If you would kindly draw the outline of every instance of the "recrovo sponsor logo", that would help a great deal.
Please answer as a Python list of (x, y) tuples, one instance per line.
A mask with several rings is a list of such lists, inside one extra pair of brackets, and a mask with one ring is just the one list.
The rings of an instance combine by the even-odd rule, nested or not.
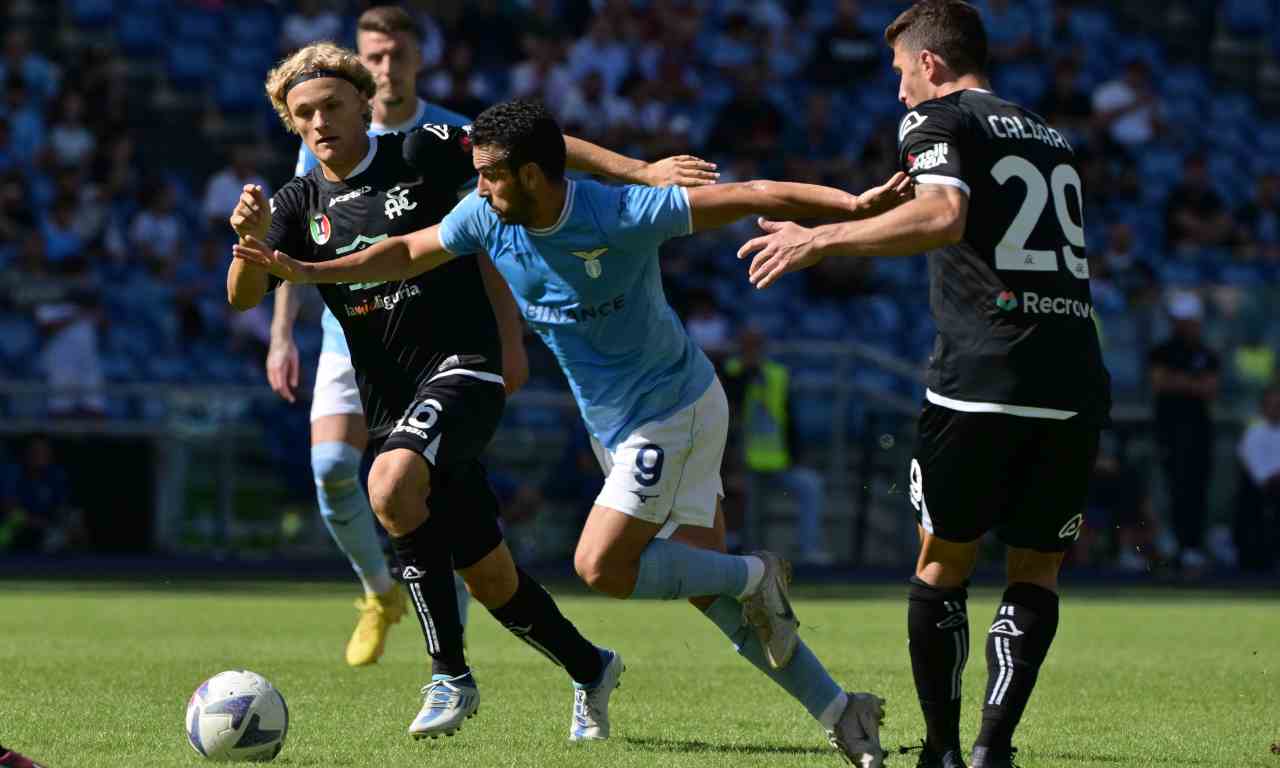
[(1090, 303), (1061, 297), (1042, 296), (1033, 292), (1024, 292), (1022, 301), (1023, 311), (1029, 314), (1071, 316), (1086, 319), (1091, 318), (1093, 308)]

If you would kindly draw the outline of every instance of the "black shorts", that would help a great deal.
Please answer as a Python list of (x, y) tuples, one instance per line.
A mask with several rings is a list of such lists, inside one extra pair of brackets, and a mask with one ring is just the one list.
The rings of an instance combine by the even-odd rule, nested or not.
[(921, 413), (909, 481), (909, 499), (922, 528), (943, 540), (960, 543), (974, 541), (992, 529), (1005, 545), (1045, 552), (1064, 552), (1079, 536), (1100, 439), (1100, 427), (1073, 419), (1059, 420), (1013, 416), (1005, 414), (960, 412), (929, 403)]
[(500, 378), (497, 382), (479, 379), (459, 373), (435, 378), (420, 387), (414, 400), (387, 435), (380, 451), (408, 449), (423, 456), (433, 469), (432, 474), (477, 458), (484, 450), (493, 436), (501, 418), (505, 401), (505, 393)]
[(426, 502), (442, 542), (451, 552), (455, 569), (469, 567), (491, 552), (504, 539), (498, 522), (499, 504), (479, 458), (495, 432), (502, 414), (505, 398), (503, 384), (458, 375), (441, 377), (424, 385), (401, 419), (375, 448), (376, 453), (405, 448), (422, 455), (431, 467), (431, 491)]

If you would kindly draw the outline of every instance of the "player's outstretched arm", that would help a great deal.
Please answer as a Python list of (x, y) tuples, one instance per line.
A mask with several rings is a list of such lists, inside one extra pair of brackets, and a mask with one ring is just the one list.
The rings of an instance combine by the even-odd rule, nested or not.
[(862, 220), (807, 228), (788, 222), (761, 220), (760, 225), (766, 234), (748, 241), (738, 252), (738, 259), (753, 258), (748, 273), (750, 282), (758, 288), (768, 287), (784, 274), (812, 266), (829, 255), (869, 257), (911, 255), (953, 244), (963, 239), (968, 208), (968, 196), (953, 186), (926, 184), (916, 188), (914, 198), (880, 215)]
[(694, 232), (720, 228), (749, 215), (760, 214), (785, 219), (802, 218), (850, 219), (863, 217), (896, 204), (910, 194), (911, 183), (906, 174), (898, 173), (885, 184), (859, 195), (854, 195), (835, 188), (802, 183), (767, 181), (762, 180), (710, 186), (688, 190)]
[(619, 181), (650, 186), (682, 186), (691, 187), (714, 184), (719, 176), (715, 164), (690, 155), (678, 155), (651, 163), (627, 157), (587, 141), (569, 136), (565, 136), (567, 167), (572, 170), (603, 176)]
[(403, 236), (388, 238), (359, 252), (333, 260), (315, 263), (300, 262), (281, 251), (274, 250), (257, 238), (250, 237), (233, 247), (233, 255), (250, 266), (257, 265), (278, 278), (295, 283), (345, 283), (374, 282), (410, 279), (456, 258), (441, 245), (438, 224)]

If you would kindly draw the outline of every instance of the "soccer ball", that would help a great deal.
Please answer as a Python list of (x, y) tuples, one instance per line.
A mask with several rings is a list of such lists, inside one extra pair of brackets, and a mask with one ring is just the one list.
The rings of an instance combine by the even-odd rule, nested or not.
[(269, 761), (276, 757), (283, 747), (288, 728), (288, 709), (282, 695), (262, 676), (248, 670), (232, 670), (217, 674), (200, 685), (192, 695), (187, 705), (186, 728), (189, 744), (201, 755), (215, 761)]

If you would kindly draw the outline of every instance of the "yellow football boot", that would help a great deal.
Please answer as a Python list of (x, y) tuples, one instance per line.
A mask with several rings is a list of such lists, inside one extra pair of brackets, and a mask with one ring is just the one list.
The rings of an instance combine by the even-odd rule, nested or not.
[(396, 584), (384, 594), (366, 596), (356, 600), (355, 605), (360, 615), (355, 629), (346, 649), (346, 660), (349, 665), (357, 667), (375, 663), (384, 652), (386, 637), (391, 625), (399, 622), (406, 609), (406, 598), (400, 585)]

